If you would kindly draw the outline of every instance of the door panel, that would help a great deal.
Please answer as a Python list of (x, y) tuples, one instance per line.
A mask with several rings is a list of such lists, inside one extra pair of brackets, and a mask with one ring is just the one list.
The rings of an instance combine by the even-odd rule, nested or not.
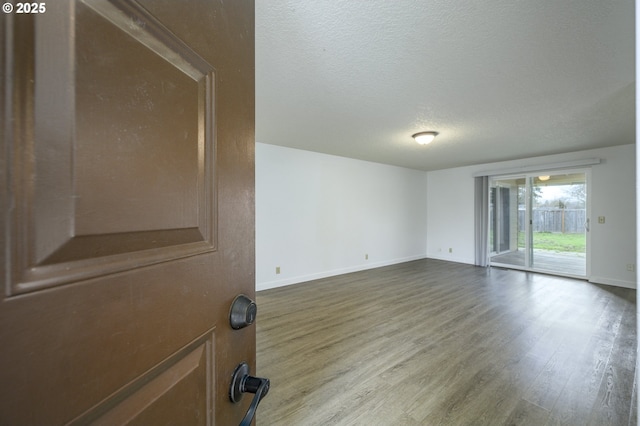
[(511, 238), (510, 234), (511, 224), (511, 207), (514, 202), (511, 198), (511, 190), (507, 187), (499, 187), (501, 204), (500, 209), (500, 221), (501, 229), (500, 227), (499, 252), (510, 250), (511, 246)]
[[(510, 241), (505, 246), (494, 243), (491, 259), (492, 264), (542, 272), (581, 277), (587, 276), (587, 234), (586, 229), (588, 205), (587, 192), (587, 172), (579, 170), (572, 170), (565, 172), (557, 171), (513, 177), (497, 178), (492, 183), (498, 187), (492, 189), (491, 208), (495, 217), (491, 224), (493, 241), (503, 243), (501, 237), (506, 234), (511, 235)], [(499, 190), (511, 185), (510, 194)], [(504, 214), (504, 210), (510, 210), (511, 214)], [(505, 199), (510, 203), (504, 204)], [(500, 251), (495, 250), (499, 246)]]
[[(215, 380), (211, 367), (215, 364), (215, 353), (213, 345), (215, 335), (208, 333), (204, 338), (167, 360), (165, 364), (154, 369), (126, 387), (87, 414), (75, 420), (73, 424), (117, 425), (126, 424), (137, 425), (180, 424), (211, 424), (212, 418), (194, 418), (193, 413), (206, 413), (209, 417), (214, 403), (212, 396), (212, 385)], [(203, 394), (202, 389), (207, 389)]]
[[(23, 250), (16, 250), (12, 293), (19, 293), (138, 266), (214, 250), (216, 212), (211, 207), (215, 198), (214, 163), (214, 134), (204, 128), (214, 129), (213, 100), (213, 69), (144, 10), (125, 4), (128, 16), (108, 2), (94, 2), (99, 12), (84, 4), (58, 3), (47, 11), (46, 19), (36, 22), (35, 45), (50, 49), (73, 62), (73, 67), (65, 61), (37, 61), (32, 65), (36, 83), (35, 90), (53, 87), (57, 98), (60, 85), (73, 95), (62, 96), (60, 107), (36, 98), (34, 115), (23, 119), (34, 122), (35, 138), (20, 147), (23, 157), (19, 159), (24, 185), (20, 194), (18, 225), (25, 233)], [(120, 29), (131, 18), (145, 23), (145, 32), (131, 36)], [(78, 40), (75, 44), (50, 45), (51, 33)], [(29, 140), (28, 133), (16, 138)], [(154, 44), (155, 52), (143, 44)], [(172, 62), (158, 55), (162, 51)]]
[(139, 424), (238, 424), (249, 403), (231, 404), (228, 399), (228, 380), (237, 364), (244, 361), (255, 367), (255, 327), (234, 331), (228, 325), (229, 306), (238, 292), (254, 296), (254, 165), (253, 5), (251, 0), (222, 5), (212, 1), (193, 1), (190, 5), (165, 2), (140, 3), (120, 1), (47, 2), (47, 12), (40, 15), (3, 15), (1, 32), (6, 50), (3, 56), (2, 168), (0, 202), (5, 225), (1, 234), (2, 272), (5, 290), (0, 312), (0, 424), (126, 423)]
[(507, 266), (526, 267), (525, 257), (526, 253), (525, 240), (520, 230), (523, 225), (523, 216), (518, 213), (525, 203), (525, 178), (521, 176), (495, 178), (491, 181), (495, 194), (491, 201), (491, 208), (496, 211), (495, 218), (491, 231), (494, 235), (493, 237), (496, 243), (491, 254), (491, 262), (495, 264), (502, 264)]
[(537, 270), (580, 276), (586, 276), (586, 262), (587, 232), (585, 226), (587, 219), (586, 173), (582, 172), (573, 172), (569, 173), (552, 173), (548, 175), (531, 177), (532, 193), (531, 208), (531, 266)]
[(516, 178), (506, 178), (493, 181), (491, 189), (490, 210), (492, 215), (492, 219), (490, 223), (491, 241), (492, 241), (491, 250), (492, 256), (508, 253), (514, 253), (513, 257), (515, 257), (519, 249), (518, 244), (518, 229), (519, 219), (518, 212), (520, 179)]

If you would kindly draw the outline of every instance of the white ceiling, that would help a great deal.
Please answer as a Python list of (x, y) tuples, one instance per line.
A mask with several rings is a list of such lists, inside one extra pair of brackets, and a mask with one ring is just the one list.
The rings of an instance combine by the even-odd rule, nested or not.
[[(631, 143), (635, 143), (635, 36), (633, 0), (285, 0), (256, 0), (256, 141), (418, 169), (430, 170)], [(413, 133), (431, 129), (441, 133), (431, 145), (419, 146), (410, 138)]]

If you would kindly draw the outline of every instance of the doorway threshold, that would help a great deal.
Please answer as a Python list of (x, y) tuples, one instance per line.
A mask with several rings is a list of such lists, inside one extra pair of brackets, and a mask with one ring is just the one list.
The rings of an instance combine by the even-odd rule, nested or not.
[(522, 266), (510, 264), (496, 263), (491, 262), (489, 266), (490, 268), (494, 268), (508, 270), (516, 270), (526, 272), (537, 273), (539, 274), (550, 275), (587, 281), (588, 281), (588, 277), (585, 275), (568, 273), (557, 271), (541, 269), (529, 268)]

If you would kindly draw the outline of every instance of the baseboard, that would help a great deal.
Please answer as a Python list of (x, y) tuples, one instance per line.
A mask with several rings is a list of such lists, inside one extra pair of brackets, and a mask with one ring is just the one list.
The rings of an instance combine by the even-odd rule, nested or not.
[(385, 261), (362, 264), (353, 266), (315, 273), (301, 276), (291, 277), (285, 279), (260, 283), (256, 283), (256, 291), (268, 290), (269, 289), (292, 285), (324, 278), (381, 267), (427, 258), (426, 255), (418, 255)]
[[(425, 255), (418, 255), (408, 257), (379, 262), (363, 264), (305, 275), (301, 276), (291, 277), (285, 279), (259, 283), (256, 284), (256, 291), (260, 291), (275, 288), (302, 283), (319, 279), (355, 272), (407, 262), (426, 258), (468, 264), (475, 264), (467, 259), (449, 256)], [(637, 282), (613, 279), (605, 277), (591, 276), (588, 281), (592, 283), (614, 286), (633, 289), (637, 288)]]
[(603, 277), (591, 276), (588, 281), (592, 283), (608, 285), (633, 289), (637, 289), (637, 283), (632, 281), (627, 281), (614, 279)]
[(428, 254), (426, 258), (446, 261), (458, 263), (469, 264), (474, 265), (475, 263), (475, 259), (470, 260), (466, 258), (458, 257), (450, 255), (446, 255)]

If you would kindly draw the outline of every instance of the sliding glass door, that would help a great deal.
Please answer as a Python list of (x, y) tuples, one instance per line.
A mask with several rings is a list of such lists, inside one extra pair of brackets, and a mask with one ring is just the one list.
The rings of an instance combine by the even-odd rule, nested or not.
[(526, 178), (522, 176), (498, 178), (492, 181), (490, 189), (490, 202), (489, 213), (490, 219), (489, 236), (491, 260), (492, 264), (499, 263), (510, 266), (527, 267), (524, 233), (524, 218), (520, 213), (524, 208), (526, 198), (525, 189)]
[(588, 224), (587, 174), (583, 171), (575, 172), (553, 172), (493, 178), (490, 186), (489, 209), (490, 223), (489, 240), (492, 265), (581, 277), (587, 276), (587, 238)]

